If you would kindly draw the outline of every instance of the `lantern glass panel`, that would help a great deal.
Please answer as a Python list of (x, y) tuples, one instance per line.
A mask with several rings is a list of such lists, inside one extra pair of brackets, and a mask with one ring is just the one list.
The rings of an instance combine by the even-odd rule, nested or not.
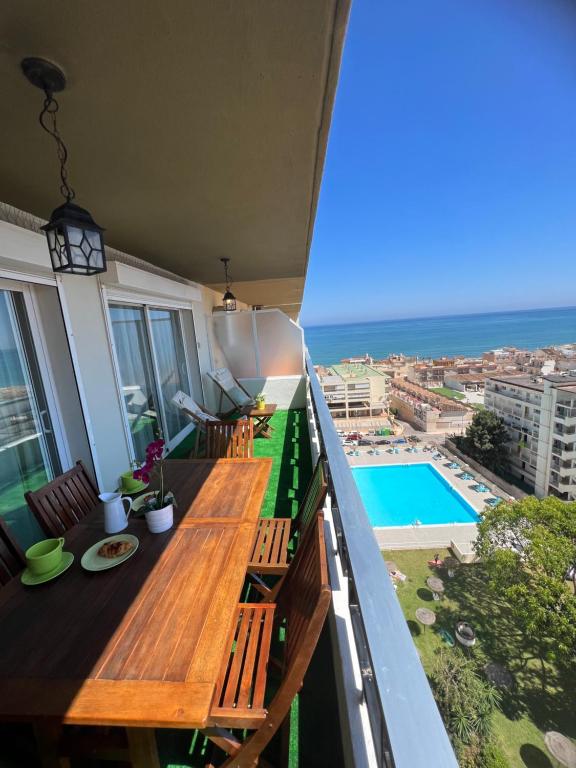
[(68, 234), (68, 238), (71, 246), (80, 246), (83, 238), (83, 230), (76, 227), (68, 226), (67, 228)]

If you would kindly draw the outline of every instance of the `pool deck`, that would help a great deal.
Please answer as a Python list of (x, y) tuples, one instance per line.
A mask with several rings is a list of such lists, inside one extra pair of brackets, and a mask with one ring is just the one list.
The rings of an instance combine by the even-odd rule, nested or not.
[[(385, 466), (429, 463), (457, 490), (476, 512), (481, 513), (485, 507), (485, 499), (496, 495), (506, 499), (511, 497), (443, 449), (440, 450), (446, 458), (439, 460), (432, 459), (432, 452), (423, 452), (422, 447), (418, 445), (418, 453), (407, 452), (405, 447), (399, 446), (400, 454), (389, 454), (385, 448), (379, 447), (380, 455), (369, 455), (365, 447), (358, 448), (360, 456), (347, 456), (350, 466)], [(455, 544), (460, 552), (471, 552), (471, 547), (476, 538), (477, 532), (476, 524), (470, 523), (374, 527), (374, 533), (381, 549), (409, 549), (451, 547)], [(476, 492), (471, 488), (478, 482), (483, 482), (491, 491), (484, 494)], [(464, 481), (456, 475), (464, 471), (468, 471), (475, 476), (475, 481)], [(448, 465), (454, 460), (460, 464), (460, 470), (451, 470)], [(344, 445), (343, 450), (348, 451), (348, 447)]]

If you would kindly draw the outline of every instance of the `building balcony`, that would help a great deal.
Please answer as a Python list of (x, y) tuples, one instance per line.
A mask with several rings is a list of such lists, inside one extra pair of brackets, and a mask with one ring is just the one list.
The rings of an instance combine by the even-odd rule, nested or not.
[(556, 405), (555, 418), (559, 419), (566, 425), (576, 425), (576, 408), (572, 407), (568, 407)]

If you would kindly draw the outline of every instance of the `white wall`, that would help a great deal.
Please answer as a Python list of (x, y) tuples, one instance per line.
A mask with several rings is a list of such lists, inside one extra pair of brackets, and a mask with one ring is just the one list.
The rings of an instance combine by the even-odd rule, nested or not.
[[(212, 317), (214, 361), (214, 367), (227, 367), (232, 373), (252, 395), (263, 393), (267, 402), (276, 404), (279, 409), (304, 408), (306, 404), (306, 393), (304, 359), (304, 342), (302, 329), (277, 308), (268, 310), (223, 312), (214, 313)], [(219, 409), (220, 393), (209, 378), (205, 376), (205, 389), (211, 393), (212, 410), (226, 410), (228, 404), (226, 400)]]
[(73, 367), (58, 295), (56, 287), (37, 284), (34, 288), (35, 301), (50, 363), (52, 378), (54, 382), (54, 395), (57, 401), (70, 456), (70, 466), (80, 459), (90, 472), (94, 473), (93, 462)]
[(100, 288), (97, 280), (76, 276), (62, 276), (63, 306), (70, 336), (70, 344), (77, 361), (77, 375), (85, 409), (85, 417), (92, 446), (95, 469), (100, 488), (104, 490), (112, 490), (117, 487), (119, 475), (130, 468), (130, 454), (124, 427), (124, 419), (113, 367), (112, 352), (109, 344)]
[(274, 403), (279, 410), (298, 409), (306, 407), (306, 376), (279, 376), (247, 378), (239, 378), (240, 382), (251, 395), (264, 394), (267, 403)]

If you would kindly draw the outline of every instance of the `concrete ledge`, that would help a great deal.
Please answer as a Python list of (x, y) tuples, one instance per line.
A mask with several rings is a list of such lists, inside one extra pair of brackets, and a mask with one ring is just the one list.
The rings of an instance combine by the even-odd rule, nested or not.
[(472, 546), (472, 542), (456, 542), (452, 540), (450, 543), (450, 548), (460, 563), (472, 563), (478, 560), (476, 553)]
[(472, 544), (476, 540), (477, 530), (476, 524), (462, 523), (453, 523), (436, 525), (376, 527), (372, 528), (380, 549), (394, 550), (409, 549), (449, 548), (455, 540), (461, 543), (457, 544), (465, 551), (473, 551)]

